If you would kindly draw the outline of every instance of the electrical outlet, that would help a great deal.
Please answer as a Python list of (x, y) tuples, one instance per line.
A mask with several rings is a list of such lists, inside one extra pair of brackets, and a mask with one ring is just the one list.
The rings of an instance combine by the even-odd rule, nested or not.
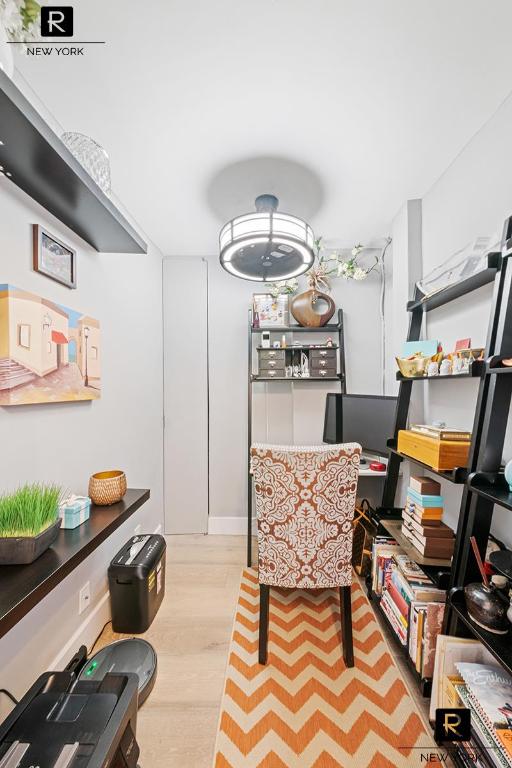
[(142, 531), (141, 524), (139, 524), (135, 527), (134, 531), (134, 535), (138, 536), (139, 535), (141, 534), (141, 529)]
[(79, 593), (79, 614), (82, 614), (89, 606), (91, 600), (90, 589), (90, 582), (87, 582), (82, 588)]

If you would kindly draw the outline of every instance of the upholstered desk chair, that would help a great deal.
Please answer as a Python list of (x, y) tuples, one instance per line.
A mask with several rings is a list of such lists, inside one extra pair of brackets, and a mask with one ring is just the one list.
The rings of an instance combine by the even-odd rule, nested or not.
[(256, 444), (251, 447), (251, 466), (255, 492), (258, 533), (258, 553), (260, 596), (259, 648), (259, 664), (266, 664), (267, 656), (270, 587), (315, 589), (334, 588), (339, 589), (341, 613), (343, 656), (346, 666), (353, 667), (352, 618), (351, 614), (352, 552), (352, 522), (354, 514), (361, 446), (355, 443), (314, 447), (297, 447)]

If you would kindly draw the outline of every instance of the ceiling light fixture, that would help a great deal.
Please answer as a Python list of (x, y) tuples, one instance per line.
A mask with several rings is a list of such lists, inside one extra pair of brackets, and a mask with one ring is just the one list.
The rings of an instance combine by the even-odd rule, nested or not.
[(257, 197), (255, 201), (256, 212), (239, 216), (230, 221), (221, 229), (219, 237), (220, 253), (220, 262), (224, 269), (237, 277), (248, 280), (262, 282), (272, 282), (290, 279), (304, 273), (314, 264), (314, 235), (310, 226), (300, 218), (287, 214), (277, 212), (278, 198), (268, 193)]

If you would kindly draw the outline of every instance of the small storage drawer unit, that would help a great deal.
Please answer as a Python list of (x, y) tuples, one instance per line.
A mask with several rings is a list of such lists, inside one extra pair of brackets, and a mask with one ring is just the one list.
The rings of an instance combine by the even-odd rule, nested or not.
[[(338, 347), (313, 347), (305, 345), (294, 345), (284, 348), (258, 348), (258, 377), (265, 379), (270, 378), (310, 379), (333, 378), (337, 376), (338, 353)], [(309, 376), (302, 376), (303, 369), (308, 372)]]
[(311, 378), (332, 378), (337, 375), (336, 368), (312, 368), (310, 372)]
[(331, 361), (335, 368), (336, 354), (336, 348), (332, 348), (318, 349), (314, 348), (314, 349), (309, 350), (309, 354), (312, 364), (321, 361)]
[(280, 361), (284, 364), (285, 359), (286, 349), (259, 349), (258, 353), (260, 364), (265, 361), (272, 360), (276, 361)]
[(108, 572), (112, 617), (112, 627), (115, 632), (128, 633), (141, 633), (147, 630), (156, 615), (165, 594), (165, 562), (166, 544), (163, 536), (146, 534), (132, 537), (117, 554), (111, 562)]
[(260, 361), (260, 365), (259, 366), (261, 371), (273, 370), (278, 369), (282, 369), (284, 372), (285, 364), (284, 358), (283, 360), (264, 359)]

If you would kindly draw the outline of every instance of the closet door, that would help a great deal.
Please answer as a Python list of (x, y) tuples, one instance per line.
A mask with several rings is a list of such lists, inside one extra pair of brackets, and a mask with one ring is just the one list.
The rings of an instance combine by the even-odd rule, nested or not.
[(198, 258), (185, 257), (163, 259), (164, 356), (164, 472), (165, 532), (169, 534), (207, 533), (208, 520), (208, 354), (207, 321), (208, 317), (207, 262)]

